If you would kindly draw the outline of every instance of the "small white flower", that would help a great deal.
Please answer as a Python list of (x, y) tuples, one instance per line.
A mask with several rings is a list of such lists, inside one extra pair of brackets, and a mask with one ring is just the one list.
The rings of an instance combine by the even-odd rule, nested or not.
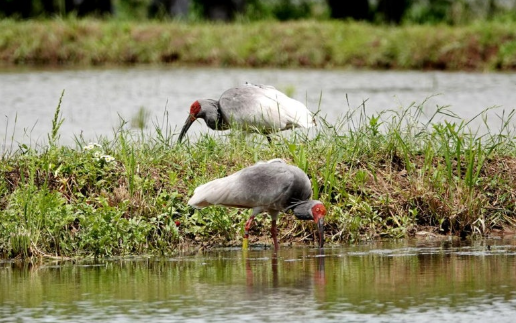
[(90, 142), (89, 144), (82, 148), (87, 151), (87, 150), (91, 150), (95, 148), (102, 148), (102, 146), (100, 144), (96, 143), (92, 143)]
[(110, 162), (111, 162), (115, 160), (114, 157), (113, 157), (109, 155), (103, 155), (99, 157), (102, 159), (104, 159), (104, 161), (109, 163)]
[(94, 157), (98, 159), (100, 156), (101, 158), (101, 152), (97, 151), (95, 151), (93, 155)]

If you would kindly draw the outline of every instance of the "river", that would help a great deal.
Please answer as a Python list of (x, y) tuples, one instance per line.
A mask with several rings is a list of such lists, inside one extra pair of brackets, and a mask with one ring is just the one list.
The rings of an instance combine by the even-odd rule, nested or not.
[[(44, 144), (51, 129), (52, 120), (62, 91), (65, 91), (61, 108), (62, 115), (65, 120), (60, 129), (60, 143), (73, 144), (75, 136), (82, 136), (86, 142), (95, 141), (101, 136), (109, 138), (124, 119), (128, 128), (140, 109), (149, 113), (147, 128), (152, 129), (154, 124), (164, 127), (166, 123), (177, 132), (185, 121), (192, 102), (200, 98), (218, 98), (224, 90), (247, 82), (272, 85), (306, 104), (311, 111), (321, 110), (320, 115), (325, 117), (331, 122), (365, 102), (365, 111), (369, 114), (425, 102), (423, 111), (430, 116), (437, 106), (447, 106), (460, 117), (467, 119), (490, 107), (499, 107), (489, 113), (488, 125), (494, 129), (500, 127), (500, 119), (496, 116), (516, 108), (516, 73), (490, 73), (390, 71), (304, 70), (204, 68), (178, 68), (151, 66), (126, 68), (61, 69), (53, 70), (16, 69), (0, 71), (0, 115), (3, 119), (0, 125), (0, 142), (4, 148), (23, 143), (32, 145)], [(194, 124), (188, 135), (209, 131), (201, 121)], [(478, 118), (474, 126), (485, 126)]]
[(269, 322), (455, 322), (510, 323), (516, 316), (516, 239), (511, 238), (471, 241), (448, 240), (436, 241), (429, 239), (374, 242), (328, 248), (321, 254), (314, 248), (282, 248), (276, 257), (271, 250), (253, 249), (245, 252), (238, 249), (223, 249), (181, 255), (169, 258), (144, 258), (114, 259), (99, 261), (28, 263), (0, 262), (0, 322)]

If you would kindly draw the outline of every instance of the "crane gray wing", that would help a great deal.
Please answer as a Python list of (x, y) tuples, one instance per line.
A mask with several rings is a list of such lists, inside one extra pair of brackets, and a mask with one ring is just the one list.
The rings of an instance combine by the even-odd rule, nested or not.
[(228, 124), (238, 124), (245, 128), (244, 130), (251, 130), (266, 133), (297, 127), (310, 128), (313, 124), (313, 116), (303, 103), (290, 98), (281, 92), (270, 86), (245, 85), (245, 86), (230, 89), (223, 93), (219, 100), (222, 116)]
[(269, 88), (267, 89), (272, 89), (276, 90), (276, 88), (274, 86), (262, 84), (255, 84), (248, 82), (246, 82), (245, 85), (247, 86), (256, 87), (264, 89)]
[[(194, 193), (188, 204), (200, 208), (211, 205), (218, 205), (247, 208), (262, 207), (265, 209), (282, 210), (291, 204), (292, 199), (296, 200), (311, 195), (311, 188), (308, 179), (296, 178), (300, 175), (292, 171), (291, 167), (282, 162), (275, 161), (270, 163), (261, 163), (244, 169), (229, 176), (212, 181), (197, 188)], [(307, 176), (299, 170), (305, 177)]]

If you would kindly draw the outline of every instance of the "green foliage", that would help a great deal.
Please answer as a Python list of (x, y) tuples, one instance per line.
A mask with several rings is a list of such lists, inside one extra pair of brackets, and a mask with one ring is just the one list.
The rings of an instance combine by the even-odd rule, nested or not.
[(296, 5), (289, 0), (278, 0), (275, 4), (270, 4), (274, 17), (281, 21), (296, 19), (308, 18), (312, 15), (311, 4), (309, 1), (297, 1)]
[[(168, 126), (155, 125), (154, 137), (140, 131), (127, 130), (124, 119), (111, 140), (99, 139), (99, 143), (86, 143), (77, 138), (76, 148), (57, 146), (59, 106), (54, 117), (54, 126), (49, 138), (55, 143), (42, 148), (21, 146), (19, 150), (6, 154), (0, 166), (0, 204), (3, 213), (0, 219), (0, 254), (6, 257), (109, 256), (135, 254), (171, 254), (184, 244), (223, 245), (239, 243), (250, 211), (217, 207), (195, 210), (186, 205), (196, 187), (213, 179), (229, 175), (260, 160), (282, 158), (304, 170), (312, 181), (313, 197), (327, 204), (326, 231), (328, 239), (335, 242), (411, 236), (420, 229), (433, 230), (437, 233), (462, 235), (485, 234), (494, 228), (513, 226), (516, 221), (511, 211), (516, 204), (513, 192), (516, 188), (516, 152), (512, 122), (515, 111), (498, 113), (500, 129), (489, 129), (486, 111), (468, 120), (461, 120), (445, 107), (438, 107), (433, 114), (424, 116), (422, 111), (428, 111), (425, 99), (422, 103), (370, 115), (366, 114), (366, 102), (351, 109), (334, 123), (318, 117), (318, 127), (312, 132), (299, 130), (273, 135), (271, 145), (262, 135), (248, 135), (236, 130), (228, 133), (206, 134), (178, 146), (175, 136)], [(311, 226), (284, 215), (279, 223), (281, 232), (289, 232), (280, 238), (295, 241), (314, 234)], [(252, 236), (269, 235), (268, 216), (259, 218)], [(478, 118), (489, 131), (480, 135), (470, 127)]]
[(74, 215), (72, 211), (72, 206), (66, 204), (66, 200), (57, 192), (52, 192), (46, 187), (42, 187), (36, 190), (34, 186), (27, 183), (11, 194), (8, 201), (10, 207), (3, 213), (2, 224), (0, 232), (0, 240), (6, 244), (1, 247), (7, 254), (12, 256), (21, 255), (26, 256), (40, 252), (40, 248), (44, 252), (48, 251), (52, 253), (67, 253), (69, 244), (73, 238), (67, 227), (74, 222)]
[(148, 236), (152, 228), (152, 223), (138, 215), (132, 216), (127, 216), (128, 206), (128, 201), (123, 202), (119, 205), (114, 206), (110, 206), (108, 201), (105, 197), (100, 197), (95, 199), (96, 208), (86, 203), (78, 213), (78, 220), (81, 225), (78, 236), (79, 244), (78, 249), (88, 253), (92, 253), (97, 256), (108, 256), (118, 254), (137, 254), (145, 251)]
[(59, 129), (64, 121), (62, 117), (61, 110), (61, 105), (64, 94), (64, 90), (63, 90), (60, 97), (59, 102), (56, 109), (54, 117), (52, 121), (52, 127), (51, 132), (48, 137), (49, 143), (49, 144), (53, 146), (56, 145), (59, 138), (58, 131), (59, 133)]
[[(433, 0), (411, 0), (392, 2), (379, 0), (381, 1), (369, 1), (369, 19), (377, 23), (385, 23), (389, 22), (388, 16), (399, 10), (402, 19), (405, 23), (432, 24), (446, 23), (451, 24), (463, 24), (478, 20), (514, 21), (515, 15), (510, 2), (505, 1)], [(300, 19), (329, 19), (329, 13), (332, 9), (328, 2), (323, 0), (246, 0), (245, 4), (237, 14), (236, 21), (278, 20), (282, 21)], [(150, 18), (163, 20), (178, 19), (193, 22), (203, 21), (206, 19), (203, 15), (204, 8), (214, 4), (209, 1), (191, 0), (188, 12), (173, 16), (170, 12), (171, 1), (135, 0), (110, 0), (113, 7), (113, 14), (103, 16), (99, 18), (123, 21), (146, 21)], [(3, 0), (4, 4), (0, 9), (0, 17), (7, 16), (14, 19), (25, 18), (38, 18), (55, 16), (73, 18), (78, 14), (74, 10), (67, 12), (64, 0), (47, 1), (47, 6), (43, 5), (43, 0), (32, 0), (29, 7), (25, 2), (21, 6), (16, 4), (17, 0)], [(98, 15), (91, 12), (92, 17)], [(49, 3), (51, 8), (47, 7)]]
[(147, 125), (150, 114), (150, 111), (143, 107), (140, 107), (137, 112), (133, 117), (131, 121), (131, 126), (136, 129), (143, 130)]
[(452, 1), (448, 0), (431, 0), (426, 2), (418, 1), (413, 4), (409, 11), (406, 15), (405, 19), (417, 23), (428, 23), (432, 24), (446, 22), (450, 23), (453, 22), (452, 9)]
[[(399, 27), (385, 26), (380, 27), (369, 24), (345, 21), (317, 21), (309, 20), (280, 23), (271, 21), (243, 22), (232, 24), (188, 23), (181, 21), (164, 22), (150, 21), (138, 23), (119, 21), (79, 20), (75, 19), (17, 22), (5, 19), (0, 21), (0, 60), (7, 65), (89, 65), (141, 63), (222, 66), (261, 67), (305, 67), (326, 68), (345, 67), (393, 69), (486, 70), (511, 70), (516, 68), (514, 57), (515, 23), (495, 21), (454, 27), (443, 25), (434, 26), (404, 25)], [(136, 127), (140, 127), (145, 120), (145, 112), (142, 108), (134, 118)]]

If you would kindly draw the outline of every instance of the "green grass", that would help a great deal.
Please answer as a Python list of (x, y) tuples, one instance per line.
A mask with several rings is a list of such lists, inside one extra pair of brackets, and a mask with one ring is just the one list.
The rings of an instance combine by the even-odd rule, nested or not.
[[(84, 142), (78, 137), (74, 146), (59, 146), (59, 128), (63, 122), (59, 105), (51, 121), (53, 126), (47, 146), (31, 147), (24, 146), (3, 153), (0, 165), (0, 254), (5, 258), (38, 256), (55, 257), (74, 257), (148, 254), (172, 254), (187, 245), (207, 247), (217, 245), (238, 245), (241, 241), (243, 226), (250, 211), (217, 207), (195, 210), (186, 205), (197, 185), (232, 173), (263, 159), (280, 158), (303, 169), (312, 181), (315, 196), (327, 205), (326, 231), (327, 243), (353, 242), (383, 237), (396, 238), (413, 236), (420, 231), (461, 236), (485, 236), (496, 230), (515, 230), (516, 150), (514, 144), (513, 113), (498, 112), (500, 127), (481, 134), (470, 129), (471, 121), (481, 118), (487, 127), (487, 110), (470, 120), (461, 120), (445, 107), (438, 107), (432, 115), (423, 116), (423, 103), (366, 116), (365, 105), (350, 110), (333, 124), (319, 117), (319, 124), (314, 134), (297, 131), (273, 137), (272, 146), (261, 135), (245, 135), (237, 131), (221, 133), (214, 136), (202, 135), (196, 140), (176, 145), (177, 135), (169, 129), (166, 111), (161, 125), (154, 124), (154, 136), (139, 130), (133, 132), (124, 129), (124, 119), (110, 140), (101, 137), (95, 145)], [(290, 215), (283, 215), (280, 221), (280, 240), (304, 243), (313, 241), (314, 229), (311, 223), (298, 221)], [(251, 232), (252, 239), (269, 239), (269, 219), (265, 215)]]
[(463, 26), (425, 25), (388, 26), (354, 22), (312, 20), (284, 22), (267, 21), (227, 24), (218, 23), (169, 21), (165, 22), (146, 21), (142, 22), (87, 20), (71, 19), (17, 21), (6, 19), (0, 20), (0, 63), (4, 65), (74, 65), (89, 66), (93, 65), (162, 64), (253, 67), (299, 67), (322, 68), (348, 67), (382, 69), (498, 70), (514, 70), (516, 66), (516, 22), (497, 21), (491, 22), (478, 22)]

